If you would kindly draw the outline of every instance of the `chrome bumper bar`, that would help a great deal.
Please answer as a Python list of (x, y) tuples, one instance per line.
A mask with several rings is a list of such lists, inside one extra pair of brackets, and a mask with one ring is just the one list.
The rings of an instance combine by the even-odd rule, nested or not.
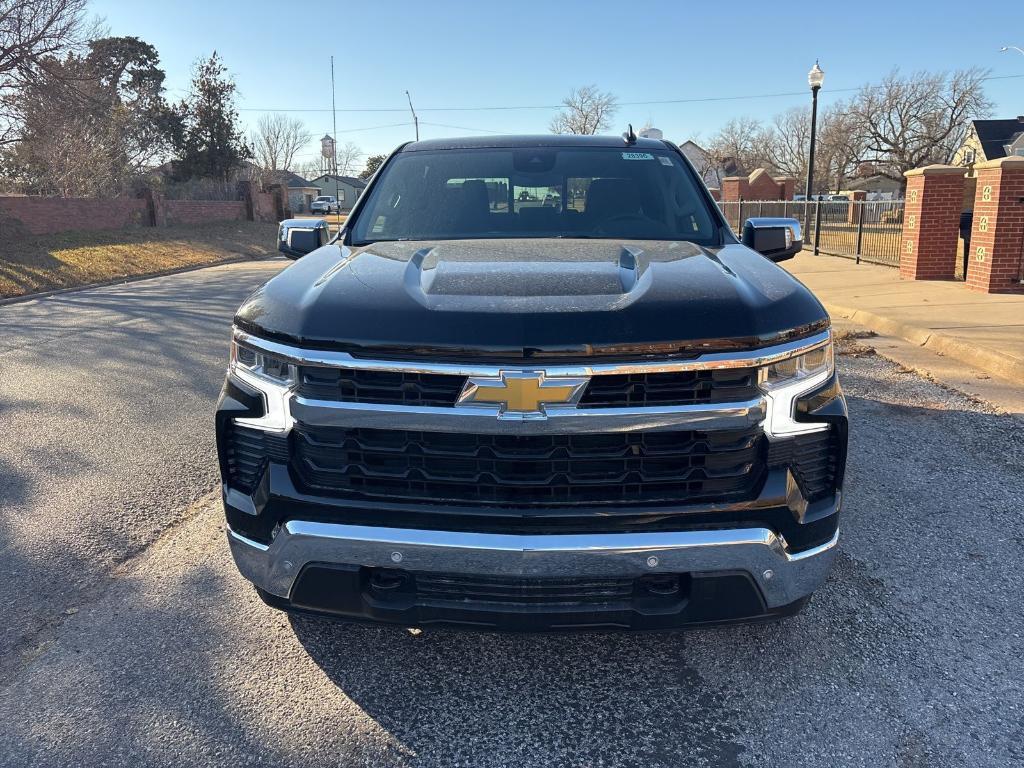
[(240, 572), (259, 588), (286, 599), (304, 565), (316, 562), (399, 569), (411, 571), (545, 578), (604, 577), (637, 577), (654, 573), (702, 573), (726, 571), (748, 571), (760, 587), (769, 609), (784, 606), (810, 594), (825, 580), (834, 558), (839, 535), (821, 546), (791, 555), (782, 539), (766, 528), (656, 533), (516, 535), (383, 528), (298, 521), (288, 522), (268, 546), (227, 531), (232, 553)]

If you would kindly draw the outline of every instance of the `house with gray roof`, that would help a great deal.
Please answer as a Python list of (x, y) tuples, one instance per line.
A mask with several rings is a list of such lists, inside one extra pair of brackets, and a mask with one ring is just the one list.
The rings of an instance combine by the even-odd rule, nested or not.
[(320, 189), (317, 194), (337, 197), (340, 204), (340, 211), (345, 212), (350, 211), (359, 196), (367, 186), (365, 181), (356, 177), (328, 174), (324, 174), (314, 179), (309, 182)]
[(973, 165), (974, 163), (1014, 156), (1024, 157), (1024, 115), (1009, 119), (974, 120), (964, 142), (957, 154), (954, 163), (960, 165)]
[(315, 197), (322, 194), (317, 186), (297, 174), (290, 171), (275, 171), (269, 173), (268, 182), (285, 185), (288, 192), (288, 206), (293, 214), (308, 212), (310, 204)]

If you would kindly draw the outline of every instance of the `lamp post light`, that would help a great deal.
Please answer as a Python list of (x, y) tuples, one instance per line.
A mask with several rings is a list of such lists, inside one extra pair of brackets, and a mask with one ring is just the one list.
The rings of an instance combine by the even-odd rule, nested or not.
[(812, 94), (812, 107), (810, 141), (807, 178), (805, 193), (804, 237), (808, 238), (810, 229), (810, 202), (813, 192), (814, 165), (815, 157), (817, 108), (818, 94), (824, 80), (824, 72), (816, 61), (814, 66), (808, 73), (808, 81)]
[(1000, 52), (1007, 52), (1013, 50), (1018, 52), (1024, 55), (1024, 49), (1017, 46), (1004, 46), (1000, 48)]

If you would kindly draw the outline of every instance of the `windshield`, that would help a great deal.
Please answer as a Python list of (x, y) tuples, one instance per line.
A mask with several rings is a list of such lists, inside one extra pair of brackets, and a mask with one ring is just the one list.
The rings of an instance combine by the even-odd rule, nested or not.
[(352, 227), (352, 242), (357, 245), (386, 240), (579, 237), (680, 240), (712, 245), (717, 239), (717, 228), (692, 174), (684, 167), (678, 155), (669, 150), (639, 151), (614, 148), (542, 148), (464, 149), (401, 152), (384, 169)]
[(333, 197), (324, 196), (320, 196), (315, 199), (315, 202), (333, 202)]

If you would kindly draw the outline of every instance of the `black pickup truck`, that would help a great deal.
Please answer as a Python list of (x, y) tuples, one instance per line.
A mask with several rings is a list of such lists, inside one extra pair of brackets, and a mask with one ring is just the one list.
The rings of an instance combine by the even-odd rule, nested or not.
[(847, 408), (836, 377), (829, 317), (812, 293), (775, 263), (801, 250), (800, 225), (791, 219), (750, 219), (739, 242), (685, 156), (670, 142), (636, 138), (631, 131), (623, 137), (535, 136), (420, 141), (399, 147), (384, 163), (333, 240), (320, 220), (283, 221), (279, 248), (297, 261), (256, 291), (235, 316), (230, 366), (215, 418), (230, 546), (238, 567), (270, 605), (286, 610), (415, 626), (442, 624), (513, 630), (644, 629), (783, 617), (799, 610), (828, 573), (835, 552), (847, 440)]

